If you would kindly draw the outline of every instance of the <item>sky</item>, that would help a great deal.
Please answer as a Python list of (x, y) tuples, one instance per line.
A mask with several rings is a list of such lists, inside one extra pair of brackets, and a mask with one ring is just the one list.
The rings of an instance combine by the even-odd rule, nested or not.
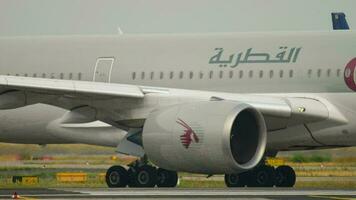
[(102, 34), (118, 34), (118, 26), (125, 34), (140, 33), (191, 33), (260, 31), (287, 31), (332, 30), (330, 12), (345, 12), (351, 29), (356, 28), (356, 0), (0, 0), (0, 36), (38, 35), (91, 34), (95, 35)]

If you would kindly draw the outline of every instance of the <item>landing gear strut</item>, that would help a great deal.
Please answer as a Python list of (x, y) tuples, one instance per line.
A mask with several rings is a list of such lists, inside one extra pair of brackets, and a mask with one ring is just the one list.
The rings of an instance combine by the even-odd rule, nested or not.
[(260, 165), (252, 170), (238, 174), (225, 174), (225, 182), (227, 187), (272, 187), (274, 186), (279, 187), (294, 187), (296, 180), (296, 176), (294, 170), (289, 166), (280, 166), (276, 168), (266, 165)]
[(173, 171), (166, 170), (161, 168), (157, 168), (148, 164), (147, 160), (148, 159), (144, 158), (131, 164), (130, 163), (128, 170), (121, 166), (113, 166), (109, 168), (106, 174), (106, 182), (109, 188), (125, 187), (127, 186), (132, 187), (155, 187), (157, 184), (157, 187), (175, 187), (178, 182), (178, 177), (177, 172)]

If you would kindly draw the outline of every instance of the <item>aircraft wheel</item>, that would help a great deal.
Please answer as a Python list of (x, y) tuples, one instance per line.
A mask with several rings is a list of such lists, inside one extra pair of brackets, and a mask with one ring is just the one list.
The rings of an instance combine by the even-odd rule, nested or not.
[(144, 165), (144, 166), (132, 168), (131, 167), (129, 171), (130, 175), (130, 179), (129, 186), (132, 187), (155, 187), (157, 180), (157, 171), (155, 167), (147, 165)]
[(246, 186), (247, 176), (248, 176), (248, 172), (243, 172), (245, 173), (235, 174), (225, 174), (224, 180), (227, 187), (242, 187)]
[(177, 172), (173, 171), (166, 170), (161, 168), (160, 167), (157, 171), (157, 186), (160, 187), (176, 187), (176, 186), (178, 182), (178, 176)]
[(275, 169), (276, 176), (275, 185), (278, 187), (292, 187), (295, 185), (296, 179), (296, 175), (294, 169), (289, 166), (280, 166)]
[(274, 167), (265, 165), (262, 165), (252, 170), (250, 176), (250, 180), (248, 184), (249, 187), (273, 187), (275, 183), (275, 171)]
[(107, 170), (106, 177), (106, 182), (108, 186), (108, 187), (113, 188), (122, 187), (126, 187), (128, 183), (128, 173), (126, 169), (121, 166), (112, 166)]

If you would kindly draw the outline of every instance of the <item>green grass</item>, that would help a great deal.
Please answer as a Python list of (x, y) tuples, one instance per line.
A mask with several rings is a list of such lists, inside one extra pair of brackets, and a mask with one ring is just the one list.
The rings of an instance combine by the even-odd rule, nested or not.
[(194, 180), (181, 180), (180, 183), (179, 188), (222, 188), (226, 187), (224, 181), (214, 181), (208, 180), (204, 181)]
[(330, 162), (332, 160), (330, 155), (326, 155), (314, 154), (310, 156), (307, 156), (303, 154), (294, 154), (293, 156), (288, 159), (292, 162), (299, 163), (317, 162), (321, 163), (324, 162)]
[(342, 189), (356, 189), (356, 182), (350, 181), (299, 181), (301, 182), (297, 182), (295, 186), (297, 188), (319, 188)]

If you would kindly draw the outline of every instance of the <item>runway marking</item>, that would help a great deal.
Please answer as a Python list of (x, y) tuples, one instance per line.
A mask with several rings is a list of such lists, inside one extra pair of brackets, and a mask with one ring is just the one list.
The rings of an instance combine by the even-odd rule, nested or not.
[(25, 196), (21, 196), (17, 199), (31, 200), (38, 200), (38, 199)]
[[(38, 200), (37, 198), (46, 198), (51, 197), (51, 198), (55, 197), (66, 198), (80, 198), (89, 197), (93, 195), (83, 194), (29, 194), (25, 196), (21, 196), (17, 199), (32, 200)], [(7, 200), (10, 197), (11, 200), (11, 195), (0, 195), (0, 199), (6, 198)], [(34, 198), (35, 196), (36, 198)]]
[(323, 198), (327, 199), (340, 200), (356, 200), (356, 198), (341, 197), (331, 196), (324, 196), (312, 195), (308, 197), (317, 198)]
[(100, 190), (72, 189), (71, 191), (78, 192), (91, 195), (95, 195), (99, 196), (104, 195), (112, 195), (135, 196), (172, 196), (217, 196), (221, 195), (226, 196), (243, 196), (247, 195), (260, 196), (313, 196), (324, 196), (324, 195), (332, 197), (341, 196), (356, 196), (356, 191), (344, 190), (286, 190), (282, 189), (278, 190), (268, 190), (264, 189), (262, 190), (252, 189), (230, 190), (232, 189), (222, 190), (219, 189), (215, 190), (194, 190), (189, 189), (185, 190), (184, 189), (170, 190), (163, 189), (159, 190), (153, 189), (149, 190), (145, 189), (136, 190), (134, 189)]

